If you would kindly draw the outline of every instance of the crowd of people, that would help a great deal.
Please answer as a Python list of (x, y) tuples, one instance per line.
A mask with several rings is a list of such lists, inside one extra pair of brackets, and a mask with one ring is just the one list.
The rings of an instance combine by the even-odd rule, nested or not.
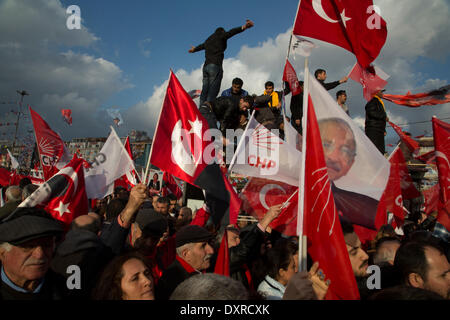
[[(1, 269), (0, 298), (6, 300), (76, 299), (113, 300), (203, 300), (215, 299), (272, 300), (291, 299), (316, 300), (325, 299), (330, 282), (318, 264), (308, 257), (308, 272), (299, 272), (298, 237), (286, 237), (268, 226), (281, 213), (281, 205), (272, 206), (259, 222), (240, 221), (239, 225), (217, 226), (212, 223), (207, 202), (199, 209), (193, 212), (174, 197), (150, 196), (149, 187), (139, 184), (129, 191), (119, 186), (111, 197), (94, 201), (89, 214), (76, 217), (67, 230), (45, 210), (38, 208), (21, 208), (16, 206), (37, 186), (23, 181), (22, 186), (9, 186), (6, 190), (6, 203), (2, 208), (2, 220), (0, 224), (0, 251)], [(433, 300), (450, 299), (449, 240), (436, 237), (419, 223), (413, 228), (409, 227), (401, 237), (390, 225), (383, 226), (373, 241), (362, 243), (349, 221), (341, 216), (341, 224), (350, 262), (362, 299), (367, 300), (417, 299)], [(215, 273), (219, 249), (223, 237), (227, 237), (229, 257), (229, 277)], [(380, 267), (380, 285), (374, 288), (368, 285), (370, 275), (367, 271), (370, 264)]]

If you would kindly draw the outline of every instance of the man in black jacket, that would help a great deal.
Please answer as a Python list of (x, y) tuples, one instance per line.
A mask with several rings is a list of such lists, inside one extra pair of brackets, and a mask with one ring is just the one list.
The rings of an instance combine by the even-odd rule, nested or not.
[(323, 86), (326, 90), (330, 90), (335, 88), (336, 87), (340, 84), (347, 82), (348, 78), (347, 76), (346, 76), (342, 78), (338, 81), (331, 82), (329, 83), (325, 83), (325, 81), (327, 77), (326, 71), (323, 69), (317, 69), (315, 72), (315, 77)]
[(205, 50), (205, 62), (203, 68), (203, 85), (200, 100), (200, 106), (206, 101), (213, 101), (217, 96), (220, 89), (223, 72), (222, 65), (224, 57), (224, 53), (227, 47), (227, 40), (233, 36), (249, 28), (253, 27), (254, 23), (247, 19), (246, 22), (243, 26), (226, 31), (221, 27), (217, 28), (215, 32), (203, 43), (195, 47), (193, 45), (188, 53), (193, 53), (201, 50)]
[(386, 127), (386, 123), (388, 119), (382, 98), (384, 90), (380, 90), (374, 94), (373, 98), (366, 104), (365, 108), (366, 112), (365, 123), (365, 132), (367, 136), (374, 144), (380, 152), (384, 155), (385, 153), (385, 143)]

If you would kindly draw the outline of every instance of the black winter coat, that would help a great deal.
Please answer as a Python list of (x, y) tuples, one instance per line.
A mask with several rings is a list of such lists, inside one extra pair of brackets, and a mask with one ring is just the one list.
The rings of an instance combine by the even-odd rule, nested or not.
[(387, 116), (386, 112), (381, 103), (375, 96), (366, 104), (365, 109), (366, 113), (365, 118), (365, 130), (379, 131), (384, 133), (385, 132)]

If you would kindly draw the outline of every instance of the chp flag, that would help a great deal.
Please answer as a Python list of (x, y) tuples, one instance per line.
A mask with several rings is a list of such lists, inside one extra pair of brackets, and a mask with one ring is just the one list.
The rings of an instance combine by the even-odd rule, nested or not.
[(209, 134), (207, 121), (200, 113), (197, 106), (189, 95), (184, 89), (174, 73), (170, 70), (170, 75), (165, 96), (153, 140), (149, 163), (168, 173), (205, 191), (205, 198), (210, 206), (212, 219), (215, 224), (228, 224), (229, 216), (225, 214), (229, 209), (232, 196), (230, 192), (230, 184), (217, 163), (214, 144), (207, 138)]
[(331, 281), (326, 297), (329, 300), (359, 300), (359, 293), (355, 277), (353, 273), (336, 206), (333, 197), (331, 185), (322, 145), (321, 135), (314, 110), (316, 105), (309, 96), (307, 115), (303, 150), (305, 158), (305, 165), (302, 171), (304, 182), (299, 194), (299, 201), (303, 201), (303, 205), (298, 206), (303, 210), (297, 216), (304, 221), (299, 221), (299, 234), (307, 235), (307, 250), (313, 261), (318, 262), (320, 267)]
[(256, 120), (253, 112), (245, 130), (240, 139), (234, 155), (228, 170), (247, 176), (256, 177), (280, 181), (294, 186), (298, 186), (299, 182), (297, 178), (300, 172), (301, 163), (297, 160), (301, 158), (301, 152), (294, 146), (285, 142), (277, 135)]
[(378, 56), (386, 40), (387, 34), (386, 22), (380, 17), (378, 8), (374, 6), (372, 0), (301, 0), (299, 5), (298, 12), (294, 25), (293, 34), (312, 38), (328, 42), (341, 47), (355, 54), (357, 60), (361, 66), (368, 67), (373, 60)]
[(387, 80), (390, 76), (378, 67), (372, 65), (366, 68), (361, 67), (361, 65), (357, 62), (356, 62), (349, 74), (348, 77), (356, 82), (360, 83), (363, 88), (363, 95), (366, 100), (369, 101), (372, 99), (374, 94), (380, 90), (381, 90), (388, 84)]
[(75, 156), (65, 167), (60, 170), (48, 180), (44, 183), (33, 193), (18, 206), (19, 208), (24, 207), (42, 207), (56, 219), (63, 222), (67, 229), (73, 219), (79, 216), (88, 213), (88, 200), (86, 194), (83, 166), (83, 160)]
[(42, 117), (29, 106), (29, 108), (34, 128), (38, 150), (43, 171), (44, 179), (47, 180), (61, 169), (68, 163), (69, 163), (71, 158), (70, 154), (67, 150), (63, 141), (59, 135), (51, 129), (49, 125), (42, 119)]

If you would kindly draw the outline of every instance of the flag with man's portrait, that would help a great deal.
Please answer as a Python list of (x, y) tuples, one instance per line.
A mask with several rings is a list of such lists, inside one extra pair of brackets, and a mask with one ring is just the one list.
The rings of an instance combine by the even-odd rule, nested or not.
[(309, 93), (313, 102), (320, 130), (328, 172), (332, 185), (333, 194), (337, 209), (347, 219), (354, 224), (375, 230), (375, 219), (378, 203), (388, 181), (390, 169), (390, 163), (377, 149), (355, 122), (338, 106), (335, 100), (311, 74), (309, 74)]

